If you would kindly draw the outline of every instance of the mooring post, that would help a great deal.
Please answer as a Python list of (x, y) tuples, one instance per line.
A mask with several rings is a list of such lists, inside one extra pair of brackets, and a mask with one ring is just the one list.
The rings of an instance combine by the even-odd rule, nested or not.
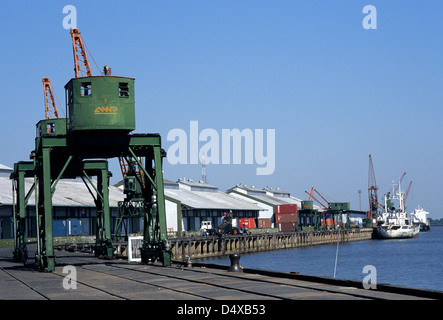
[(240, 266), (239, 262), (240, 258), (240, 254), (236, 253), (232, 253), (234, 254), (230, 254), (229, 256), (231, 263), (231, 265), (229, 269), (228, 268), (228, 272), (243, 272), (243, 271)]

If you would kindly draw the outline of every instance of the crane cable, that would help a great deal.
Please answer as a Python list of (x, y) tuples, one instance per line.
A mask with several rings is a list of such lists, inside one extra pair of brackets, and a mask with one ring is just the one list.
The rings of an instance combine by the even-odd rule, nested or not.
[(83, 37), (82, 38), (83, 42), (89, 54), (89, 55), (92, 59), (94, 63), (99, 71), (102, 76), (103, 74), (103, 73), (100, 69), (94, 58), (87, 45)]

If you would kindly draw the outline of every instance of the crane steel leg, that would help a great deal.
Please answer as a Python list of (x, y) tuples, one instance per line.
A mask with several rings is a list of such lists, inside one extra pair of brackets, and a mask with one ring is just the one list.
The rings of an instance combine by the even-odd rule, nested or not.
[(13, 185), (13, 196), (17, 198), (13, 201), (17, 203), (13, 207), (14, 229), (14, 246), (13, 259), (17, 262), (21, 261), (25, 263), (27, 259), (26, 234), (25, 236), (26, 201), (25, 192), (25, 171), (21, 169), (20, 163), (14, 164)]
[(55, 267), (55, 258), (53, 244), (53, 232), (52, 209), (51, 175), (50, 148), (43, 148), (42, 150), (41, 159), (38, 159), (37, 171), (38, 181), (38, 203), (36, 215), (37, 219), (37, 242), (36, 265), (39, 270), (54, 271)]
[(146, 183), (145, 188), (145, 202), (150, 204), (145, 213), (144, 224), (143, 245), (141, 249), (141, 254), (142, 262), (146, 263), (158, 260), (165, 266), (171, 265), (171, 251), (167, 239), (165, 202), (162, 167), (162, 151), (160, 145), (153, 146), (153, 151), (151, 155), (146, 157), (145, 164), (151, 164), (150, 168), (145, 168), (139, 163), (140, 168), (144, 171), (151, 183)]
[(98, 256), (113, 257), (113, 248), (111, 238), (111, 224), (110, 219), (109, 196), (108, 173), (108, 169), (104, 170), (102, 169), (98, 175), (97, 183), (97, 187), (98, 191), (96, 202), (97, 210), (97, 229), (96, 238), (95, 255)]

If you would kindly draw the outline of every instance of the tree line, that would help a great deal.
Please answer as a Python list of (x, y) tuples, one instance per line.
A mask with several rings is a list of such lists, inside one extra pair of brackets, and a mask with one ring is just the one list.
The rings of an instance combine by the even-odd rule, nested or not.
[(443, 218), (438, 219), (434, 219), (430, 218), (429, 221), (430, 219), (430, 224), (433, 225), (443, 225)]

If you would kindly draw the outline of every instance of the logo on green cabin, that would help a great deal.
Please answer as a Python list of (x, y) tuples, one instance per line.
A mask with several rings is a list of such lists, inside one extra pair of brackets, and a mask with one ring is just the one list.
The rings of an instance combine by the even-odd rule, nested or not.
[(118, 107), (114, 106), (109, 106), (111, 107), (105, 106), (99, 106), (94, 110), (94, 114), (99, 115), (117, 115), (118, 113)]

